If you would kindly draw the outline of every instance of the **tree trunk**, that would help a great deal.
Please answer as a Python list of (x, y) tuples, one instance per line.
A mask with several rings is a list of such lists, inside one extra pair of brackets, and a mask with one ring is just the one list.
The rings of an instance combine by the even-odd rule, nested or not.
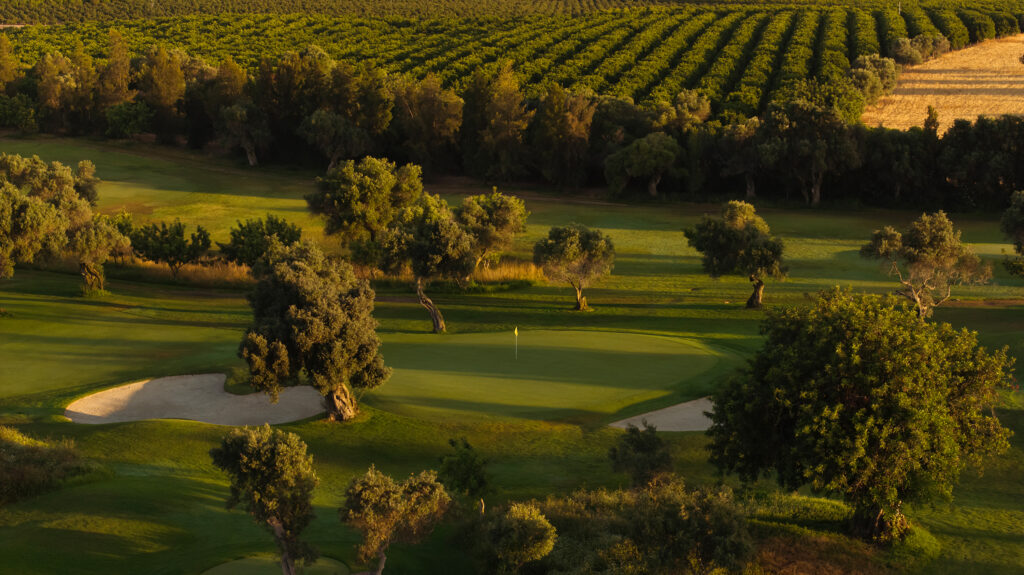
[(424, 292), (422, 278), (416, 277), (416, 291), (420, 304), (424, 306), (430, 314), (433, 325), (433, 333), (442, 333), (446, 332), (446, 326), (443, 316), (440, 311), (430, 298), (428, 298)]
[(901, 502), (897, 502), (896, 509), (887, 514), (884, 509), (879, 508), (859, 509), (855, 510), (852, 519), (852, 531), (857, 535), (869, 540), (886, 543), (900, 540), (910, 525), (901, 509)]
[(812, 206), (816, 206), (820, 205), (822, 181), (823, 183), (824, 172), (812, 175), (811, 199), (810, 202)]
[(250, 145), (243, 146), (247, 157), (248, 163), (250, 167), (254, 167), (258, 166), (258, 159), (256, 154), (255, 147)]
[(746, 187), (746, 199), (752, 199), (756, 198), (755, 181), (752, 173), (745, 173)]
[(583, 288), (574, 286), (576, 293), (576, 305), (574, 309), (578, 311), (585, 311), (589, 309), (588, 307), (586, 298), (583, 295)]
[(80, 262), (80, 273), (84, 282), (86, 291), (90, 292), (95, 291), (102, 291), (105, 286), (105, 279), (101, 266), (84, 262)]
[(344, 385), (339, 385), (329, 392), (324, 398), (324, 402), (328, 412), (328, 417), (333, 421), (347, 421), (353, 419), (358, 413), (358, 408), (356, 399), (354, 395), (348, 387)]
[(281, 552), (281, 561), (282, 575), (296, 575), (296, 570), (294, 565), (294, 561), (289, 555), (285, 541), (284, 529), (277, 517), (273, 517), (267, 521), (274, 533), (275, 538), (278, 542), (278, 546)]
[(758, 309), (762, 307), (763, 295), (765, 285), (762, 279), (751, 276), (750, 279), (754, 286), (753, 292), (747, 301), (746, 306), (749, 309)]
[(386, 554), (382, 551), (378, 553), (378, 564), (373, 570), (357, 573), (354, 575), (381, 575), (384, 569), (386, 561)]
[(648, 192), (651, 197), (657, 197), (658, 193), (657, 188), (662, 178), (662, 174), (658, 173), (649, 180), (648, 185)]

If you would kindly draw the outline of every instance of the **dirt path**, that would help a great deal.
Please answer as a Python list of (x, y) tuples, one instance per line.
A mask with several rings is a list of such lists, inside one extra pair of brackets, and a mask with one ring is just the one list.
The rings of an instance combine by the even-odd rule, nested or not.
[(610, 426), (623, 429), (630, 424), (641, 426), (644, 419), (660, 431), (705, 431), (711, 426), (711, 420), (703, 413), (712, 411), (712, 401), (706, 397), (665, 408), (611, 423)]
[(889, 128), (904, 129), (914, 126), (922, 126), (930, 104), (938, 110), (941, 134), (957, 119), (975, 120), (978, 115), (996, 116), (1005, 114), (1024, 115), (1024, 64), (1019, 60), (1024, 53), (1024, 34), (988, 41), (951, 53), (917, 66), (904, 68), (895, 91), (864, 111), (861, 119), (868, 126), (882, 125)]
[(225, 376), (221, 374), (200, 374), (167, 377), (137, 382), (99, 392), (73, 402), (66, 408), (65, 415), (75, 423), (96, 424), (154, 419), (183, 419), (222, 425), (252, 425), (285, 423), (314, 416), (323, 412), (320, 394), (308, 385), (283, 389), (277, 404), (271, 404), (266, 394), (235, 395), (224, 391)]

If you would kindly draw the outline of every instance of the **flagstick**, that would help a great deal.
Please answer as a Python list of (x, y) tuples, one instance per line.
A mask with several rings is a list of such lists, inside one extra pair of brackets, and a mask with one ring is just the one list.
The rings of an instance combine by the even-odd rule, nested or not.
[(518, 357), (518, 331), (516, 327), (514, 334), (515, 332), (515, 358), (517, 361)]

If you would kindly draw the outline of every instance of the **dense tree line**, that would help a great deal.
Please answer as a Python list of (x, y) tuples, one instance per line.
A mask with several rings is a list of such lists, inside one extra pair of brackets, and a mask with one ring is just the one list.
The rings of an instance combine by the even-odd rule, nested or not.
[[(649, 195), (701, 199), (737, 194), (804, 200), (808, 203), (850, 199), (873, 205), (909, 205), (956, 210), (1005, 208), (1011, 192), (1024, 186), (1018, 155), (1021, 121), (1010, 117), (957, 122), (940, 138), (931, 117), (924, 128), (900, 132), (855, 125), (861, 108), (895, 86), (897, 69), (893, 60), (874, 54), (860, 55), (849, 66), (845, 53), (852, 45), (845, 11), (784, 11), (769, 17), (737, 11), (707, 27), (735, 26), (742, 40), (727, 44), (722, 58), (749, 63), (745, 70), (716, 62), (695, 65), (691, 80), (720, 97), (719, 104), (699, 90), (684, 89), (665, 99), (643, 102), (550, 84), (532, 94), (510, 59), (491, 71), (478, 67), (459, 92), (431, 73), (422, 79), (335, 59), (317, 46), (263, 60), (253, 71), (227, 57), (213, 65), (183, 51), (158, 45), (133, 56), (127, 36), (111, 28), (101, 57), (96, 57), (79, 41), (67, 52), (47, 51), (28, 69), (20, 64), (14, 45), (0, 34), (0, 125), (22, 130), (124, 137), (151, 132), (161, 141), (199, 148), (214, 145), (243, 154), (252, 166), (262, 161), (297, 162), (330, 168), (370, 155), (422, 166), (427, 175), (464, 172), (493, 181), (516, 179), (544, 180), (559, 187), (605, 185), (618, 194), (646, 188)], [(787, 52), (778, 74), (751, 75), (771, 54), (758, 52), (753, 37), (771, 35), (789, 50), (797, 40), (821, 29), (819, 49)], [(935, 50), (940, 36), (925, 36), (934, 26), (900, 46), (909, 50)], [(694, 43), (716, 50), (715, 37), (689, 31)], [(758, 77), (774, 82), (772, 91), (757, 88)], [(758, 119), (749, 117), (756, 104), (768, 106)], [(752, 91), (742, 97), (722, 86)], [(824, 83), (807, 78), (816, 74), (829, 77)]]

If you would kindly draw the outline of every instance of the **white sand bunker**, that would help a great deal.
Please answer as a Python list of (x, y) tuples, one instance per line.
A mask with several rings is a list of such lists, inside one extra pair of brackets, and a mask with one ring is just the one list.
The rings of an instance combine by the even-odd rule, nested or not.
[(703, 431), (708, 429), (712, 422), (704, 413), (713, 411), (713, 405), (710, 398), (705, 397), (665, 408), (611, 423), (610, 426), (625, 429), (630, 423), (641, 428), (643, 420), (656, 427), (658, 431)]
[(281, 389), (278, 403), (272, 404), (266, 394), (235, 395), (224, 391), (225, 374), (200, 374), (158, 378), (129, 384), (96, 393), (76, 401), (66, 408), (65, 415), (75, 423), (96, 424), (154, 419), (183, 419), (222, 425), (253, 425), (285, 423), (317, 415), (324, 411), (320, 394), (309, 386), (300, 386)]

